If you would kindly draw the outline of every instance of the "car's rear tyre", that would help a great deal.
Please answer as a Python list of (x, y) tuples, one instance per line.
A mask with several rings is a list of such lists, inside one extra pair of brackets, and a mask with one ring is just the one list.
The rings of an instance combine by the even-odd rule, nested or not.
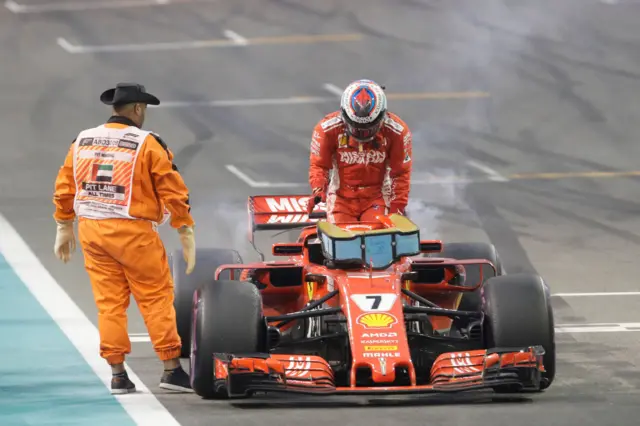
[[(550, 302), (548, 290), (542, 278), (536, 274), (520, 273), (491, 278), (485, 283), (483, 291), (484, 301), (482, 308), (485, 315), (484, 326), (485, 344), (487, 348), (504, 347), (523, 347), (541, 345), (545, 351), (543, 363), (546, 370), (542, 375), (541, 390), (548, 388), (554, 380), (556, 359), (555, 337), (553, 311)], [(502, 387), (494, 390), (501, 392), (509, 392), (514, 389), (510, 387)]]
[[(485, 259), (492, 263), (495, 267), (495, 272), (491, 266), (485, 264), (479, 265), (465, 265), (466, 275), (465, 285), (472, 286), (479, 282), (480, 278), (480, 273), (482, 270), (482, 277), (484, 282), (491, 277), (504, 274), (501, 261), (498, 253), (494, 245), (486, 243), (463, 243), (443, 243), (443, 252), (430, 254), (429, 257), (437, 257), (452, 258), (460, 260), (477, 259)], [(482, 302), (481, 299), (481, 289), (478, 289), (473, 292), (464, 293), (457, 309), (464, 311), (480, 311)]]
[(186, 268), (182, 250), (177, 250), (169, 255), (169, 263), (174, 283), (174, 307), (176, 311), (176, 318), (178, 333), (182, 341), (181, 358), (188, 358), (190, 353), (189, 342), (190, 337), (192, 304), (194, 292), (204, 284), (210, 283), (214, 279), (215, 271), (220, 265), (227, 264), (242, 263), (242, 259), (237, 251), (229, 249), (207, 248), (199, 248), (196, 253), (196, 263), (193, 271), (188, 276), (185, 272)]
[(263, 317), (261, 296), (256, 286), (252, 283), (240, 281), (219, 281), (210, 282), (195, 291), (193, 299), (193, 321), (191, 339), (191, 364), (190, 368), (191, 384), (196, 394), (204, 398), (225, 398), (227, 394), (226, 389), (215, 389), (213, 353), (250, 353), (263, 352), (266, 338), (266, 325)]

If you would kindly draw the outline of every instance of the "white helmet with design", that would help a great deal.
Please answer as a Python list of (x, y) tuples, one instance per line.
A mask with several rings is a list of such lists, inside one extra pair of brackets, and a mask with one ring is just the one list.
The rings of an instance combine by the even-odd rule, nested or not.
[(387, 102), (383, 87), (370, 80), (363, 79), (352, 82), (344, 91), (341, 100), (341, 108), (342, 118), (347, 130), (348, 135), (352, 137), (359, 142), (368, 142), (373, 140), (381, 127), (387, 111)]

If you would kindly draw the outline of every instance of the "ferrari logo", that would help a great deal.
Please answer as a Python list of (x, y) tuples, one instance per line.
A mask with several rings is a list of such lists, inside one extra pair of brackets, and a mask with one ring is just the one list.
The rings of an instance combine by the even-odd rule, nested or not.
[(339, 137), (339, 148), (346, 148), (348, 145), (348, 136), (347, 138), (346, 134), (341, 134)]
[(367, 313), (369, 314), (364, 314), (358, 317), (356, 321), (357, 323), (362, 325), (366, 328), (389, 328), (398, 322), (397, 318), (391, 314), (385, 313)]

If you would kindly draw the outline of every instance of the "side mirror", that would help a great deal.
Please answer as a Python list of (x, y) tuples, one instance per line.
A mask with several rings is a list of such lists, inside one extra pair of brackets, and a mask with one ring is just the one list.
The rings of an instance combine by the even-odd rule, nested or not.
[(410, 271), (412, 272), (407, 272), (403, 273), (401, 277), (401, 281), (415, 281), (419, 279), (419, 273), (415, 271)]
[(303, 253), (303, 243), (276, 243), (278, 244), (273, 244), (272, 249), (272, 254), (275, 256), (286, 256), (299, 255)]
[(443, 250), (443, 245), (441, 241), (433, 240), (422, 240), (424, 241), (420, 241), (420, 252), (423, 253), (439, 253)]
[(308, 274), (304, 276), (304, 281), (312, 283), (318, 283), (320, 284), (325, 282), (326, 281), (326, 277), (325, 275), (317, 274)]

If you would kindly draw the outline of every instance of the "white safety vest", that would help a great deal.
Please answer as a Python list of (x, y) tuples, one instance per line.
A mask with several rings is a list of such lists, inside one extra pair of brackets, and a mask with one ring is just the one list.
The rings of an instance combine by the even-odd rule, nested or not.
[[(124, 128), (108, 128), (104, 125), (82, 131), (78, 136), (74, 145), (73, 165), (76, 194), (74, 201), (74, 210), (77, 216), (92, 219), (111, 219), (115, 218), (136, 219), (130, 215), (130, 211), (135, 169), (139, 154), (147, 137), (151, 132), (131, 126)], [(169, 214), (165, 208), (162, 224), (168, 220)]]

